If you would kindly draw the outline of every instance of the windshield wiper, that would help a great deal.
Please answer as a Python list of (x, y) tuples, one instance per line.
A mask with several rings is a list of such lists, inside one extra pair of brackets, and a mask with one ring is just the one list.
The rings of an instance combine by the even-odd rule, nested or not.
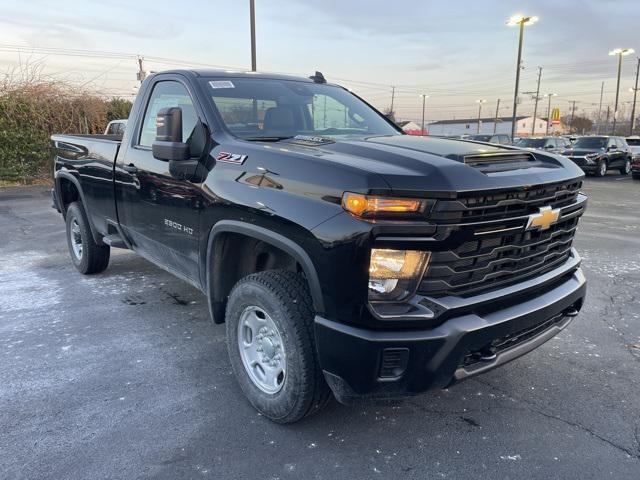
[(244, 138), (244, 140), (251, 141), (277, 142), (278, 141), (294, 138), (294, 136), (259, 136), (257, 137), (252, 137)]

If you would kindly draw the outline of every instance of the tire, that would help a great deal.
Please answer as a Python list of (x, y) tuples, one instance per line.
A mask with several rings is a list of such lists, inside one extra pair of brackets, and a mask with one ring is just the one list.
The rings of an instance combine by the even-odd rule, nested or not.
[(623, 175), (627, 176), (631, 171), (631, 160), (627, 158), (625, 161), (624, 166), (619, 169), (620, 174)]
[(633, 179), (636, 180), (640, 180), (640, 173), (633, 173), (632, 176)]
[(82, 203), (78, 202), (74, 202), (69, 205), (66, 214), (66, 228), (68, 248), (73, 264), (80, 273), (85, 274), (90, 274), (102, 272), (107, 268), (110, 257), (110, 247), (107, 245), (99, 245), (95, 242), (90, 230), (88, 220)]
[(594, 174), (596, 177), (603, 177), (606, 175), (607, 171), (607, 161), (603, 159), (600, 159), (598, 163), (595, 171)]
[[(295, 422), (322, 409), (331, 400), (331, 393), (320, 368), (314, 341), (313, 321), (314, 313), (307, 283), (301, 275), (283, 270), (271, 270), (249, 275), (238, 282), (231, 291), (226, 310), (226, 328), (227, 346), (232, 367), (241, 389), (255, 409), (274, 422), (285, 424)], [(250, 358), (255, 350), (257, 357)], [(281, 369), (281, 375), (277, 373)]]

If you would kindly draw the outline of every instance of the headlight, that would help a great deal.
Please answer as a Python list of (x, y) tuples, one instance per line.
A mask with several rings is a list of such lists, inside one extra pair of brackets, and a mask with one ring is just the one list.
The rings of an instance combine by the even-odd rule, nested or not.
[(349, 212), (359, 217), (372, 217), (414, 214), (424, 212), (428, 204), (428, 200), (416, 199), (396, 198), (380, 196), (363, 195), (349, 192), (344, 192), (342, 199), (342, 207)]
[(429, 260), (430, 252), (407, 250), (372, 249), (371, 253), (369, 273), (369, 300), (392, 300), (397, 301), (402, 300), (414, 291), (424, 272)]

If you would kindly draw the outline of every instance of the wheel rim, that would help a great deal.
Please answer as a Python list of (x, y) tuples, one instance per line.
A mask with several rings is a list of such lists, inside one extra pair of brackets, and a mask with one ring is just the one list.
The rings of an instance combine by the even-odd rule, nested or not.
[(270, 316), (262, 308), (255, 306), (249, 306), (242, 312), (238, 326), (238, 347), (244, 367), (252, 382), (262, 391), (268, 394), (274, 394), (280, 391), (284, 384), (286, 376), (286, 356), (281, 334)]
[(625, 174), (628, 174), (630, 172), (631, 168), (631, 164), (629, 160), (628, 159), (625, 163), (625, 167), (624, 168)]
[(73, 252), (77, 259), (81, 259), (83, 252), (82, 237), (81, 230), (79, 224), (75, 218), (74, 218), (71, 225), (70, 236), (71, 244)]
[(606, 174), (607, 168), (605, 163), (603, 161), (600, 165), (600, 175), (603, 176)]

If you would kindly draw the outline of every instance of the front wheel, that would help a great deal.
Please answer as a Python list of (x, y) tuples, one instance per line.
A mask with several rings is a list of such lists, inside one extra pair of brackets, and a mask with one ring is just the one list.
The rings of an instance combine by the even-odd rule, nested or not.
[(81, 202), (73, 202), (68, 207), (66, 214), (66, 227), (68, 248), (74, 265), (78, 271), (84, 274), (98, 273), (106, 269), (108, 265), (110, 257), (110, 247), (107, 245), (98, 245), (93, 238), (85, 211)]
[(606, 175), (607, 171), (607, 164), (606, 160), (602, 159), (598, 162), (595, 173), (595, 176), (599, 177), (603, 177)]
[(324, 379), (318, 360), (315, 347), (313, 329), (314, 312), (307, 284), (301, 275), (288, 271), (272, 270), (249, 275), (236, 284), (229, 297), (226, 313), (226, 338), (231, 364), (241, 389), (254, 407), (267, 418), (279, 423), (292, 423), (320, 410), (331, 399), (331, 392)]
[(631, 163), (630, 159), (627, 158), (625, 161), (624, 166), (620, 168), (620, 174), (624, 175), (628, 175), (630, 173), (631, 169)]

